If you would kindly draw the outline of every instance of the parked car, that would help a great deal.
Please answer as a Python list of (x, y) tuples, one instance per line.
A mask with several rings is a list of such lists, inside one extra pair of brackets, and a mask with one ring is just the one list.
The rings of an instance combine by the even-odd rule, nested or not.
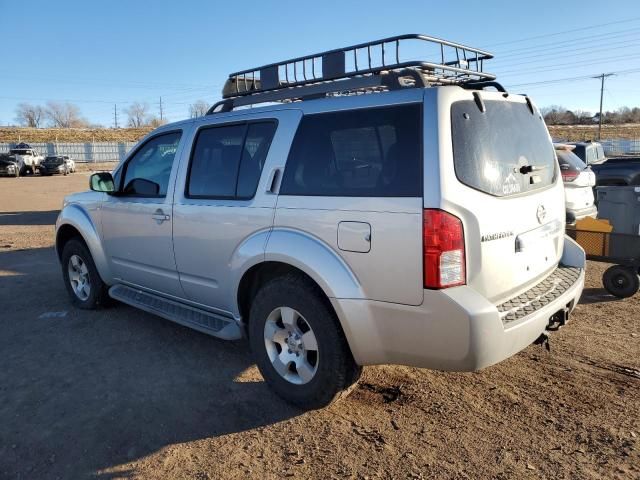
[(20, 175), (32, 174), (36, 173), (44, 157), (26, 143), (20, 143), (10, 150), (10, 154), (14, 156), (19, 169)]
[(594, 172), (577, 156), (573, 153), (574, 145), (560, 144), (555, 144), (556, 152), (565, 189), (566, 222), (572, 224), (579, 220), (588, 217), (596, 218), (597, 214), (597, 208), (594, 202), (594, 196), (593, 189), (596, 184), (596, 180)]
[(9, 155), (5, 154), (0, 154), (0, 176), (5, 176), (20, 177), (20, 169), (16, 161), (14, 156)]
[[(110, 297), (223, 339), (248, 338), (256, 362), (267, 383), (285, 400), (308, 409), (330, 404), (358, 380), (362, 366), (391, 363), (445, 370), (472, 371), (500, 362), (564, 325), (580, 297), (584, 282), (585, 252), (565, 234), (564, 190), (552, 142), (540, 113), (528, 96), (509, 94), (479, 67), (491, 54), (429, 37), (408, 35), (312, 55), (305, 60), (323, 65), (321, 70), (293, 73), (294, 60), (229, 75), (221, 100), (206, 116), (162, 126), (147, 135), (112, 173), (102, 172), (90, 176), (91, 191), (67, 196), (56, 224), (56, 248), (72, 304), (84, 309), (100, 308)], [(344, 60), (361, 48), (377, 51), (390, 42), (403, 52), (406, 39), (434, 44), (455, 55), (435, 68), (423, 60), (364, 67), (367, 74), (346, 71)], [(286, 80), (278, 77), (286, 67), (290, 73)]]
[(621, 157), (609, 158), (603, 163), (591, 166), (596, 176), (596, 186), (619, 186), (640, 185), (640, 157), (627, 156), (629, 157)]
[(606, 158), (602, 145), (598, 142), (590, 141), (584, 142), (569, 142), (568, 144), (576, 146), (573, 153), (579, 157), (586, 165), (598, 164), (604, 162)]
[(57, 155), (59, 156), (47, 156), (38, 169), (42, 175), (47, 175), (60, 174), (67, 175), (74, 172), (76, 163), (67, 156)]

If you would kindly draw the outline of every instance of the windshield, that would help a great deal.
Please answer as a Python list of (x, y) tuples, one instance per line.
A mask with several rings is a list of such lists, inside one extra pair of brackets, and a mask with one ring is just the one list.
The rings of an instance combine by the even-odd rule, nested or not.
[(554, 183), (556, 176), (556, 162), (553, 147), (543, 120), (539, 113), (532, 114), (527, 103), (494, 100), (484, 100), (486, 111), (482, 112), (473, 100), (453, 102), (451, 109), (454, 164), (456, 174), (459, 180), (466, 185), (486, 193), (500, 197), (520, 194), (544, 188)]
[(46, 163), (50, 163), (61, 164), (63, 163), (63, 159), (60, 157), (47, 157), (45, 160)]
[(24, 149), (13, 149), (10, 151), (12, 154), (23, 155), (31, 155), (34, 153), (30, 150)]

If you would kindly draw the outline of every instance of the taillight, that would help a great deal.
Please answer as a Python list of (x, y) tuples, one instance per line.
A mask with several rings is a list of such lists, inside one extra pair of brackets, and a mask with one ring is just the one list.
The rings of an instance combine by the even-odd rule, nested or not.
[(437, 289), (466, 284), (464, 234), (461, 220), (455, 216), (444, 211), (435, 209), (424, 209), (423, 214), (423, 252), (424, 288)]
[(573, 181), (579, 176), (580, 172), (573, 170), (563, 170), (561, 173), (563, 181), (566, 182), (571, 182)]

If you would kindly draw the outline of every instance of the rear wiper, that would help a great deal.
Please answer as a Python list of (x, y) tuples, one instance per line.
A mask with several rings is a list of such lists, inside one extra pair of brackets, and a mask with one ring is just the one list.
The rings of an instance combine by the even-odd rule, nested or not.
[(526, 165), (525, 165), (521, 167), (520, 167), (518, 171), (522, 174), (525, 175), (532, 172), (537, 171), (539, 171), (547, 168), (547, 166)]

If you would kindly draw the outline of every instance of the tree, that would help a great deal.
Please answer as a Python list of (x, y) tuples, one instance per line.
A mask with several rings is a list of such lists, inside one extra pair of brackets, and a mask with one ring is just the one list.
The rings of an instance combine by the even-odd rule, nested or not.
[(41, 123), (45, 116), (45, 111), (43, 107), (26, 103), (19, 103), (16, 109), (16, 121), (21, 125), (34, 128), (39, 128)]
[(88, 123), (86, 119), (82, 118), (78, 107), (70, 103), (47, 102), (46, 116), (53, 127), (60, 128), (81, 128), (86, 127)]
[(134, 102), (128, 107), (125, 111), (128, 117), (128, 123), (129, 127), (138, 128), (145, 126), (149, 124), (151, 120), (148, 115), (149, 107), (148, 103)]
[(151, 116), (153, 117), (149, 117), (147, 122), (144, 126), (150, 126), (154, 128), (156, 128), (160, 126), (168, 123), (168, 121), (166, 118), (160, 119), (160, 118), (156, 116)]
[(195, 118), (203, 116), (206, 114), (209, 108), (209, 104), (203, 100), (198, 100), (189, 106), (190, 118)]

